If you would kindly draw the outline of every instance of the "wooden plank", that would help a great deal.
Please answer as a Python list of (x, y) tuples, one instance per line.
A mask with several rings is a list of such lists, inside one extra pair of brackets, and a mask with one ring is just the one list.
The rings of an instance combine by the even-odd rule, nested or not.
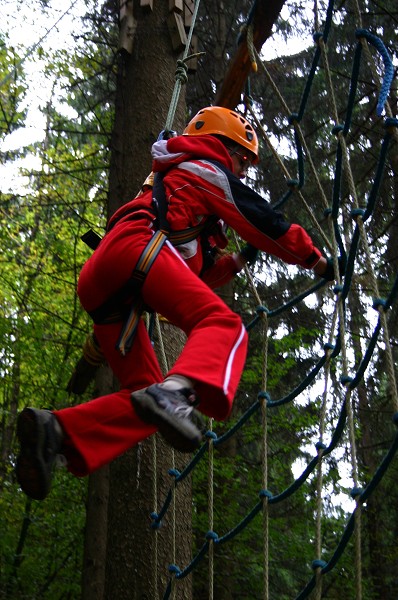
[[(196, 56), (185, 62), (188, 70), (188, 73), (193, 73), (197, 71), (198, 63), (198, 57)], [(191, 40), (191, 42), (188, 53), (189, 55), (198, 53), (198, 40), (197, 36), (193, 33)]]
[(183, 0), (169, 0), (169, 11), (172, 12), (177, 12), (178, 14), (182, 14), (183, 10)]
[[(215, 105), (222, 106), (233, 109), (238, 105), (241, 100), (241, 95), (248, 77), (252, 69), (250, 58), (248, 54), (246, 38), (245, 37), (239, 45), (235, 54), (231, 61), (221, 86), (215, 98)], [(286, 0), (256, 0), (253, 6), (252, 18), (253, 26), (253, 42), (256, 49), (259, 52), (265, 42), (271, 35), (273, 26), (276, 21)]]
[(133, 0), (120, 0), (120, 23), (119, 40), (119, 44), (118, 51), (125, 51), (130, 54), (132, 53), (134, 35), (136, 27), (136, 23), (135, 19), (133, 15)]
[(171, 12), (167, 20), (167, 24), (172, 43), (173, 50), (177, 52), (184, 50), (187, 43), (187, 38), (181, 15), (175, 12)]
[(194, 5), (194, 0), (184, 0), (184, 25), (186, 29), (190, 29), (192, 22), (192, 18), (195, 6)]
[(153, 11), (153, 0), (140, 0), (140, 7), (144, 9), (144, 10)]

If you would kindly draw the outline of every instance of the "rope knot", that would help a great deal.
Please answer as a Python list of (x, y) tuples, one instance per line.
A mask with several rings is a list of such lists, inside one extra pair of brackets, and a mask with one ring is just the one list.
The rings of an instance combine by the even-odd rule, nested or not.
[(373, 300), (372, 307), (376, 310), (378, 310), (380, 308), (385, 308), (387, 307), (387, 303), (385, 299), (381, 298), (374, 298)]
[(292, 125), (296, 124), (300, 122), (299, 114), (297, 113), (291, 113), (291, 114), (288, 119), (289, 124)]
[(360, 39), (362, 37), (366, 37), (368, 30), (362, 28), (359, 28), (355, 31), (355, 35), (357, 39)]
[(274, 496), (273, 495), (269, 490), (267, 490), (264, 489), (260, 491), (259, 496), (261, 499), (265, 498), (270, 499)]
[(152, 520), (151, 527), (153, 529), (160, 529), (162, 522), (160, 518), (158, 513), (154, 512), (152, 512), (150, 516)]
[(296, 179), (288, 179), (286, 183), (289, 189), (291, 190), (295, 190), (299, 188), (299, 181)]
[(265, 400), (267, 401), (267, 405), (269, 405), (271, 398), (269, 393), (265, 391), (260, 391), (257, 397), (259, 401)]
[(356, 208), (351, 211), (351, 215), (353, 218), (362, 217), (364, 216), (365, 212), (365, 210), (361, 208)]
[(363, 491), (362, 488), (358, 487), (354, 487), (351, 491), (350, 494), (353, 499), (356, 499), (360, 497)]
[(205, 538), (206, 540), (216, 542), (218, 541), (218, 534), (211, 530), (207, 532)]
[(398, 119), (396, 118), (389, 117), (387, 118), (386, 118), (384, 123), (385, 127), (398, 127)]
[(333, 288), (334, 293), (338, 294), (342, 292), (344, 288), (343, 285), (335, 285)]
[(335, 135), (337, 135), (344, 130), (344, 126), (340, 124), (338, 124), (332, 128), (332, 133)]
[[(187, 83), (188, 77), (188, 67), (185, 61), (188, 59), (181, 60), (183, 59), (179, 59), (178, 61), (177, 59), (177, 66), (175, 74), (175, 79), (183, 84)], [(186, 58), (190, 58), (192, 57), (188, 57)]]
[(326, 342), (323, 347), (325, 351), (325, 352), (334, 350), (334, 346), (335, 347), (332, 343), (328, 342)]
[(169, 475), (173, 477), (178, 478), (180, 475), (181, 474), (179, 470), (175, 469), (169, 469), (168, 472)]
[(171, 564), (168, 568), (169, 572), (175, 574), (176, 576), (180, 575), (181, 571), (179, 567), (177, 565)]
[(319, 569), (323, 569), (327, 564), (326, 562), (320, 559), (315, 559), (312, 563), (312, 569), (314, 570)]

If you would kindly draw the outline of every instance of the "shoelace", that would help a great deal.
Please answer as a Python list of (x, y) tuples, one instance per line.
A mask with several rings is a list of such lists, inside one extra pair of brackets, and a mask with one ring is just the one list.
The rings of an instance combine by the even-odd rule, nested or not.
[(192, 412), (194, 407), (184, 403), (182, 403), (177, 406), (173, 407), (175, 409), (171, 409), (171, 413), (176, 415), (179, 418), (188, 418)]

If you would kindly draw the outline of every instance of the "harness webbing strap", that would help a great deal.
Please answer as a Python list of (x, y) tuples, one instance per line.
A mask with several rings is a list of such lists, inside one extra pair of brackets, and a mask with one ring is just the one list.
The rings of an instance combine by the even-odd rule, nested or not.
[(116, 345), (116, 347), (124, 357), (131, 348), (138, 324), (144, 311), (144, 305), (141, 296), (137, 296), (132, 303), (130, 312), (124, 323)]
[(136, 266), (130, 277), (125, 284), (120, 290), (98, 307), (89, 312), (89, 313), (95, 324), (102, 324), (116, 322), (124, 319), (126, 311), (124, 304), (128, 300), (130, 296), (135, 295), (140, 291), (146, 275), (167, 238), (161, 231), (156, 231), (141, 254)]
[(197, 238), (201, 233), (206, 231), (212, 228), (219, 219), (217, 216), (210, 216), (206, 221), (195, 226), (178, 231), (173, 231), (169, 232), (168, 237), (169, 240), (173, 246), (176, 246), (188, 243), (193, 240)]
[(130, 311), (124, 323), (116, 346), (123, 356), (130, 350), (136, 330), (144, 308), (144, 303), (139, 292), (152, 265), (167, 239), (166, 235), (160, 231), (156, 231), (146, 246), (139, 259), (130, 279), (133, 283), (135, 290), (135, 297), (132, 299)]
[[(124, 322), (116, 346), (123, 356), (131, 349), (135, 333), (142, 314), (145, 309), (145, 305), (140, 292), (149, 271), (165, 242), (169, 239), (172, 244), (176, 246), (190, 242), (206, 231), (210, 232), (219, 218), (212, 216), (195, 226), (180, 231), (170, 232), (167, 220), (168, 205), (163, 182), (164, 174), (156, 173), (154, 178), (153, 197), (153, 207), (156, 213), (155, 225), (157, 229), (144, 249), (130, 277), (124, 286), (115, 294), (101, 305), (89, 313), (96, 324), (103, 324), (115, 322)], [(127, 211), (120, 217), (129, 219), (135, 217), (134, 212)], [(113, 221), (110, 228), (117, 222)]]
[[(175, 246), (188, 243), (194, 240), (203, 232), (205, 232), (211, 229), (219, 219), (216, 215), (207, 218), (204, 222), (192, 227), (177, 231), (171, 231), (167, 232), (167, 236), (171, 244)], [(101, 238), (91, 230), (85, 234), (81, 238), (91, 249), (95, 250), (101, 240)], [(119, 217), (128, 220), (133, 220), (142, 217), (137, 214), (136, 209), (131, 209)], [(117, 222), (116, 220), (107, 231), (108, 232)]]
[(168, 234), (170, 229), (169, 224), (167, 219), (168, 203), (166, 196), (165, 188), (163, 181), (165, 173), (156, 172), (154, 176), (154, 183), (152, 191), (152, 200), (153, 206), (156, 212), (156, 217), (155, 224), (158, 229)]
[(142, 253), (138, 261), (133, 273), (133, 277), (139, 280), (144, 279), (146, 275), (151, 267), (159, 252), (165, 242), (167, 238), (165, 234), (161, 231), (156, 231)]

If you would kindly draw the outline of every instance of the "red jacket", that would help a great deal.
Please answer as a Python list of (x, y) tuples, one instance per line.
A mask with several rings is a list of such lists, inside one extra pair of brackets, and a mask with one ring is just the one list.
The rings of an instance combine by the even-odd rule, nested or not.
[[(266, 200), (247, 186), (232, 173), (232, 161), (224, 145), (214, 136), (181, 136), (157, 142), (152, 146), (153, 172), (166, 172), (163, 179), (168, 205), (167, 219), (171, 231), (179, 231), (196, 226), (215, 216), (233, 229), (245, 240), (260, 250), (270, 253), (290, 264), (296, 264), (306, 268), (314, 267), (321, 255), (304, 229), (300, 225), (287, 223), (280, 212), (274, 211)], [(214, 288), (228, 281), (237, 271), (235, 262), (230, 254), (216, 261), (214, 265), (204, 270), (205, 262), (204, 244), (198, 239), (176, 247), (192, 270)], [(128, 219), (132, 211), (146, 214), (152, 221), (153, 217), (152, 191), (148, 190), (119, 209), (110, 219), (109, 227)], [(225, 247), (223, 236), (210, 237), (211, 246)]]

